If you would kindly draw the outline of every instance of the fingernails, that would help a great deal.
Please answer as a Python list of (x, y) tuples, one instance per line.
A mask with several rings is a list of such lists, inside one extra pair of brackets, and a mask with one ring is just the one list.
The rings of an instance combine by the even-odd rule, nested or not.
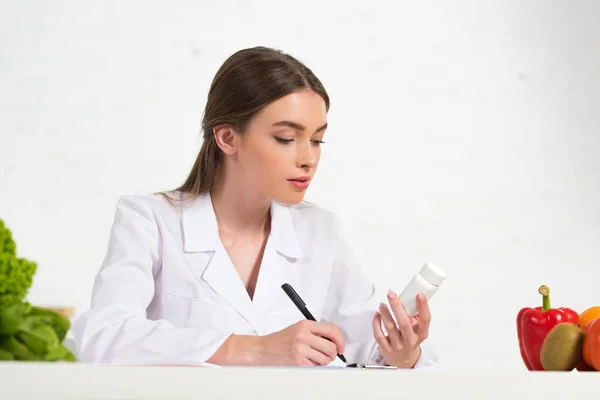
[(419, 293), (417, 296), (420, 301), (422, 302), (426, 301), (426, 298), (424, 294), (423, 293)]
[(387, 295), (389, 299), (395, 299), (397, 298), (397, 294), (391, 289), (389, 289)]

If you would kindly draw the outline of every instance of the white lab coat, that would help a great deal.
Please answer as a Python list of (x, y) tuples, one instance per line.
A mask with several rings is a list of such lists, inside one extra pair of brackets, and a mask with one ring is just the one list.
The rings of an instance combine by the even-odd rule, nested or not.
[[(252, 301), (219, 238), (218, 229), (210, 195), (201, 196), (188, 205), (172, 206), (161, 194), (126, 196), (119, 199), (106, 255), (94, 282), (91, 307), (74, 321), (72, 331), (80, 362), (124, 364), (197, 364), (206, 362), (231, 334), (250, 335), (264, 335), (280, 330), (305, 318), (281, 289), (282, 283), (289, 283), (303, 299), (316, 319), (332, 323), (339, 327), (345, 339), (345, 356), (349, 363), (383, 364), (372, 334), (372, 319), (382, 299), (376, 296), (374, 287), (364, 274), (342, 234), (338, 218), (332, 213), (316, 206), (303, 203), (289, 207), (273, 202), (271, 208), (272, 224)], [(427, 339), (422, 345), (422, 354), (415, 368), (431, 367), (437, 363), (437, 358)], [(344, 364), (337, 360), (330, 365)]]

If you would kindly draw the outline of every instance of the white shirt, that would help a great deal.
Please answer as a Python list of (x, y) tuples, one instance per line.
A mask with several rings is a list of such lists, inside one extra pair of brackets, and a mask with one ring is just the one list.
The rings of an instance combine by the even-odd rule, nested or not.
[[(305, 318), (280, 287), (288, 282), (303, 299), (316, 320), (336, 324), (345, 338), (345, 357), (349, 363), (383, 364), (372, 330), (372, 319), (382, 299), (377, 298), (373, 284), (367, 279), (342, 234), (339, 221), (335, 214), (313, 205), (302, 203), (292, 206), (286, 206), (273, 202), (271, 208), (271, 232), (267, 240), (253, 300), (248, 294), (220, 239), (210, 195), (202, 195), (188, 204), (172, 205), (160, 194), (123, 196), (118, 200), (106, 256), (94, 282), (91, 307), (73, 323), (72, 329), (79, 360), (83, 362), (123, 364), (198, 364), (206, 362), (231, 334), (250, 335), (264, 335), (281, 330)], [(429, 367), (437, 364), (437, 356), (426, 339), (421, 346), (422, 354), (415, 368)]]

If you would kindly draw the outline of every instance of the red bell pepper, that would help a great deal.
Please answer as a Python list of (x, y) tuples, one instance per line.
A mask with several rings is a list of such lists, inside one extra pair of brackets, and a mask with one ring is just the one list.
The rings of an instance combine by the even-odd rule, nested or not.
[(521, 356), (526, 367), (530, 370), (539, 371), (543, 370), (541, 363), (540, 356), (542, 345), (545, 338), (551, 329), (559, 323), (564, 322), (579, 323), (579, 314), (571, 309), (565, 307), (557, 308), (551, 308), (549, 295), (550, 291), (547, 286), (543, 285), (537, 290), (542, 296), (542, 306), (533, 308), (529, 307), (522, 308), (518, 314), (517, 319), (517, 332)]

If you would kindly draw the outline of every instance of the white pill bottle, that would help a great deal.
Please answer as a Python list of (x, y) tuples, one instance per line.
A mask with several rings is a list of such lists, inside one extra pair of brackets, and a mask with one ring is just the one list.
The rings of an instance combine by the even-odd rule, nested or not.
[(435, 265), (430, 263), (425, 263), (421, 269), (412, 279), (404, 289), (399, 296), (406, 311), (409, 316), (414, 316), (418, 314), (416, 299), (417, 293), (423, 293), (427, 299), (429, 301), (446, 277), (445, 272)]

